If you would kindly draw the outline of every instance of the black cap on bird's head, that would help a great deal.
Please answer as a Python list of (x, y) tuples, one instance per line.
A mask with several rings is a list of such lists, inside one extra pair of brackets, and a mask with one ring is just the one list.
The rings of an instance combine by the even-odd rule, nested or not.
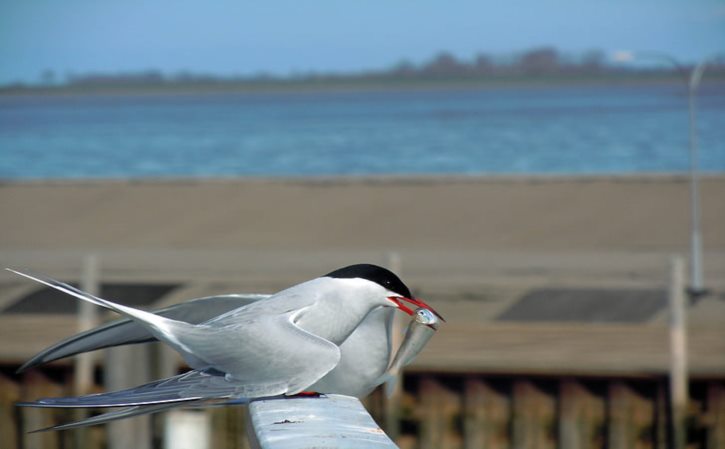
[(405, 301), (419, 307), (426, 308), (445, 321), (433, 308), (426, 304), (420, 299), (414, 298), (410, 290), (396, 274), (385, 268), (371, 264), (355, 264), (335, 270), (325, 275), (325, 277), (336, 278), (357, 278), (364, 279), (378, 284), (386, 289), (399, 295), (388, 297), (391, 301), (395, 303), (400, 310), (412, 315), (414, 311), (401, 302)]
[(325, 277), (338, 278), (359, 278), (368, 280), (376, 283), (389, 290), (410, 299), (412, 295), (409, 289), (396, 274), (385, 268), (371, 264), (355, 264), (335, 270), (325, 275)]

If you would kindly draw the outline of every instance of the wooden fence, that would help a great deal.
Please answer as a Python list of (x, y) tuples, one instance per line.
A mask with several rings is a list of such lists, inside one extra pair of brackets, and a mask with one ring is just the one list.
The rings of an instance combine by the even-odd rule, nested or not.
[[(667, 379), (586, 378), (466, 375), (462, 376), (419, 374), (406, 377), (405, 391), (401, 403), (401, 433), (396, 439), (402, 449), (619, 449), (665, 449), (671, 447), (671, 414), (668, 409)], [(725, 381), (719, 380), (693, 380), (687, 415), (688, 449), (725, 449)], [(370, 412), (381, 422), (380, 393), (376, 392), (368, 400)]]
[[(667, 379), (587, 378), (466, 375), (439, 375), (418, 373), (404, 376), (404, 389), (396, 412), (400, 418), (397, 435), (392, 435), (402, 449), (665, 449), (671, 447), (670, 414), (667, 407)], [(72, 410), (16, 408), (15, 401), (71, 394), (72, 383), (68, 371), (57, 370), (46, 374), (33, 370), (14, 379), (7, 370), (0, 378), (0, 447), (11, 449), (67, 449), (76, 448), (101, 449), (107, 446), (105, 425), (78, 431), (26, 433), (31, 430), (74, 419)], [(691, 380), (688, 410), (688, 449), (725, 449), (725, 379)], [(209, 410), (212, 440), (209, 446), (215, 449), (245, 449), (249, 447), (244, 431), (245, 407), (229, 407)], [(363, 401), (378, 423), (385, 424), (385, 412), (391, 408), (379, 390)], [(152, 422), (153, 447), (163, 447), (162, 416), (156, 416)]]

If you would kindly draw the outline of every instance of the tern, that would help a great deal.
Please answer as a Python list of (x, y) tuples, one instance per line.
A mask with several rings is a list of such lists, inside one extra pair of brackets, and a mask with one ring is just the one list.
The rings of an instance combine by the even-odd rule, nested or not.
[(50, 278), (11, 271), (86, 301), (118, 312), (127, 318), (70, 338), (42, 352), (25, 364), (22, 369), (81, 352), (115, 345), (160, 340), (178, 352), (193, 370), (185, 373), (122, 391), (66, 398), (48, 398), (20, 405), (44, 407), (129, 407), (120, 411), (54, 428), (69, 428), (98, 423), (133, 415), (158, 411), (175, 406), (208, 403), (244, 402), (257, 398), (294, 395), (308, 392), (364, 396), (383, 381), (390, 359), (390, 336), (393, 313), (396, 308), (412, 316), (414, 312), (408, 305), (428, 310), (440, 318), (438, 313), (422, 300), (414, 297), (407, 286), (391, 271), (372, 264), (359, 264), (345, 267), (271, 295), (229, 295), (199, 299), (154, 313), (139, 310), (102, 299)]

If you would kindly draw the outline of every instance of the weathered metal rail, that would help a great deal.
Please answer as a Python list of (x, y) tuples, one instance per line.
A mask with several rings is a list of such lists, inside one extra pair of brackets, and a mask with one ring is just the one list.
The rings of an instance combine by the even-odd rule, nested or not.
[(357, 398), (339, 395), (328, 395), (320, 397), (275, 399), (255, 401), (249, 405), (249, 426), (248, 433), (252, 447), (258, 449), (296, 449), (319, 448), (360, 449), (398, 449), (395, 444), (375, 422)]

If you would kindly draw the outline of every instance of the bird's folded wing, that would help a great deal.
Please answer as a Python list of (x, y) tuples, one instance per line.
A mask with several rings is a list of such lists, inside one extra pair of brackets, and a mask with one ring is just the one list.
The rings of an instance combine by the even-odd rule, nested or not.
[(306, 331), (295, 324), (295, 318), (305, 311), (303, 307), (283, 313), (266, 313), (260, 302), (249, 306), (252, 310), (237, 315), (224, 326), (200, 325), (193, 329), (194, 335), (186, 334), (184, 342), (196, 353), (203, 354), (215, 369), (227, 373), (227, 377), (243, 385), (243, 396), (252, 398), (285, 394), (296, 394), (306, 389), (334, 368), (340, 361), (340, 349), (334, 343)]
[[(108, 323), (70, 337), (47, 348), (37, 354), (19, 368), (18, 372), (46, 363), (66, 357), (81, 353), (114, 346), (147, 342), (157, 340), (147, 329), (131, 319), (123, 318)], [(235, 294), (231, 295), (223, 295), (201, 298), (168, 307), (155, 312), (159, 315), (193, 324), (197, 324), (255, 301), (269, 297), (269, 295), (251, 294)]]
[[(199, 369), (209, 368), (226, 375), (201, 377), (189, 385), (183, 383), (192, 380), (185, 377), (175, 377), (166, 382), (160, 381), (122, 392), (108, 393), (100, 400), (98, 395), (60, 400), (39, 401), (36, 406), (79, 407), (137, 405), (143, 404), (220, 397), (255, 398), (298, 393), (309, 387), (335, 367), (340, 359), (340, 350), (334, 343), (306, 331), (295, 324), (296, 318), (316, 303), (315, 295), (299, 295), (275, 296), (276, 301), (270, 304), (259, 302), (234, 310), (202, 324), (194, 325), (118, 304), (99, 298), (74, 287), (44, 276), (36, 276), (8, 270), (97, 305), (119, 312), (158, 330), (169, 338), (165, 341), (182, 354), (187, 361), (194, 359), (192, 365)], [(209, 393), (214, 387), (222, 387), (220, 393)], [(171, 387), (170, 397), (161, 393)], [(191, 393), (199, 386), (204, 387), (195, 395)], [(150, 401), (143, 397), (152, 389)], [(113, 394), (121, 395), (117, 401)]]
[(240, 398), (239, 392), (244, 390), (244, 386), (232, 381), (228, 381), (223, 375), (212, 374), (193, 370), (186, 373), (156, 381), (132, 388), (111, 392), (74, 397), (46, 398), (33, 402), (17, 403), (21, 406), (64, 408), (97, 407), (120, 407), (159, 404), (167, 404), (208, 399)]

